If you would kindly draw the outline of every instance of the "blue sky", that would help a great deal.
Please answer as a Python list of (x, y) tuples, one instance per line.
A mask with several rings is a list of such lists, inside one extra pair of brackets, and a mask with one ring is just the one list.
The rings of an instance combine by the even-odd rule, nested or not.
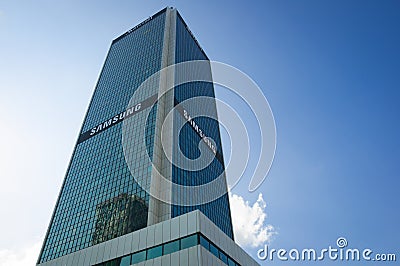
[[(1, 1), (0, 6), (0, 117), (2, 123), (0, 137), (0, 206), (3, 218), (0, 224), (0, 254), (21, 254), (22, 250), (42, 241), (87, 107), (111, 40), (166, 6), (176, 7), (210, 58), (237, 67), (256, 81), (268, 99), (275, 117), (277, 130), (277, 147), (275, 159), (269, 175), (260, 188), (252, 194), (246, 190), (250, 177), (245, 177), (233, 191), (253, 204), (261, 192), (266, 203), (267, 223), (273, 226), (277, 233), (270, 244), (271, 248), (310, 248), (321, 249), (334, 244), (338, 237), (346, 237), (350, 247), (370, 248), (377, 252), (397, 253), (399, 260), (400, 215), (398, 211), (400, 144), (399, 106), (400, 94), (400, 5), (398, 1), (115, 1), (59, 1)], [(248, 247), (247, 251), (255, 257), (257, 248)], [(286, 265), (299, 265), (298, 261)]]

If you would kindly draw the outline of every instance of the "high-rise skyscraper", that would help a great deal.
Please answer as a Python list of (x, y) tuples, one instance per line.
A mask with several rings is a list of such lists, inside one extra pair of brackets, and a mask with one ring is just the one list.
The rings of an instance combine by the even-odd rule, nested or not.
[[(213, 86), (208, 58), (175, 8), (165, 8), (114, 40), (109, 51), (93, 95), (64, 180), (38, 260), (38, 265), (129, 265), (146, 261), (168, 265), (209, 265), (205, 260), (231, 265), (255, 263), (233, 241), (233, 233), (225, 175), (225, 169)], [(197, 188), (216, 180), (213, 185), (213, 192), (185, 188)], [(202, 60), (198, 65), (184, 65), (194, 60)], [(195, 77), (193, 81), (183, 82), (188, 76)], [(205, 108), (208, 115), (200, 114)], [(159, 72), (167, 67), (169, 71)]]

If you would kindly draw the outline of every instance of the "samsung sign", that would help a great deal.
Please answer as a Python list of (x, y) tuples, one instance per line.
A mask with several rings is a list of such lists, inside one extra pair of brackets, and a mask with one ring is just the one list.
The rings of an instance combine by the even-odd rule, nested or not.
[(216, 156), (217, 152), (216, 148), (206, 135), (203, 132), (203, 131), (195, 122), (190, 116), (184, 108), (183, 111), (183, 116), (186, 120), (192, 127), (195, 131), (207, 145), (212, 151)]
[[(156, 94), (138, 103), (124, 111), (118, 114), (95, 126), (89, 130), (81, 134), (78, 140), (78, 144), (98, 134), (132, 116), (150, 107), (156, 103), (158, 95)], [(220, 162), (223, 163), (223, 159), (221, 154), (217, 150), (215, 146), (203, 131), (184, 108), (180, 105), (175, 98), (175, 106), (178, 111), (182, 117), (186, 120), (194, 131), (201, 139), (213, 153)]]
[(117, 115), (101, 124), (91, 129), (90, 134), (92, 136), (104, 130), (108, 127), (121, 121), (126, 117), (132, 116), (133, 115), (141, 110), (141, 103), (138, 103), (138, 104)]
[(194, 131), (206, 145), (213, 153), (218, 160), (221, 164), (224, 164), (223, 159), (222, 153), (218, 151), (216, 146), (212, 143), (210, 139), (206, 134), (204, 130), (200, 127), (190, 115), (188, 111), (182, 107), (176, 99), (175, 100), (175, 107), (176, 109), (181, 115), (189, 124)]
[(128, 118), (136, 114), (153, 105), (157, 100), (157, 94), (154, 95), (139, 103), (135, 105), (107, 120), (97, 125), (90, 130), (86, 132), (81, 134), (78, 140), (78, 144), (102, 132), (108, 128), (121, 122), (126, 118)]

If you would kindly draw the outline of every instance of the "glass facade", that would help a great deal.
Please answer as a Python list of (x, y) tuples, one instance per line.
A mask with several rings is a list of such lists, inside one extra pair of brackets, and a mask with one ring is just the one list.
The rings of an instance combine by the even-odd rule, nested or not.
[[(212, 138), (215, 142), (216, 149), (221, 156), (220, 158), (215, 157), (209, 165), (203, 169), (196, 171), (186, 170), (176, 166), (172, 165), (172, 181), (178, 184), (188, 186), (196, 186), (208, 183), (215, 179), (224, 172), (225, 167), (223, 162), (221, 141), (218, 121), (208, 117), (200, 116), (193, 119), (198, 126), (204, 130), (208, 137)], [(184, 206), (172, 205), (172, 218), (197, 209), (200, 210), (226, 234), (233, 239), (233, 231), (226, 182), (223, 187), (215, 188), (226, 193), (218, 199), (200, 205)], [(180, 15), (178, 14), (176, 30), (176, 44), (175, 59), (176, 63), (195, 60), (209, 60), (196, 41)], [(199, 145), (206, 145), (188, 122), (179, 130), (175, 125), (173, 134), (179, 134), (178, 143), (173, 144), (173, 160), (179, 160), (177, 149), (180, 148), (185, 156), (190, 159), (197, 159), (200, 155)], [(195, 81), (177, 86), (174, 91), (174, 95), (176, 103), (181, 103), (186, 100), (195, 98), (201, 96), (215, 98), (213, 83), (200, 81)], [(195, 105), (203, 102), (194, 100), (191, 105), (185, 106), (194, 118), (201, 107)], [(173, 192), (172, 197), (185, 197), (190, 199), (189, 191), (183, 189), (179, 190)], [(215, 102), (205, 107), (214, 117), (218, 117)], [(179, 125), (184, 123), (184, 118), (177, 111), (174, 116), (174, 124)], [(205, 73), (205, 80), (211, 76), (211, 69), (208, 69), (209, 73)], [(210, 149), (203, 149), (212, 156), (214, 155)], [(191, 71), (196, 71), (196, 69), (191, 69)]]
[[(126, 164), (121, 142), (122, 132), (122, 122), (109, 127), (100, 133), (85, 140), (77, 143), (55, 208), (39, 259), (39, 264), (122, 235), (147, 226), (149, 196), (144, 189), (137, 184), (131, 174)], [(150, 20), (119, 38), (112, 43), (97, 84), (81, 130), (81, 134), (87, 132), (125, 110), (136, 88), (151, 75), (160, 70), (162, 53), (165, 21), (165, 11), (155, 14)], [(145, 115), (139, 113), (129, 118), (135, 126), (147, 126), (146, 130), (148, 150), (152, 151), (156, 109), (154, 107), (147, 120)], [(137, 158), (138, 168), (136, 179), (149, 179), (151, 172), (151, 166), (146, 158)], [(148, 90), (137, 96), (139, 102), (157, 93), (157, 87), (153, 91)]]
[[(165, 43), (166, 8), (113, 41), (110, 48), (93, 95), (61, 189), (37, 263), (43, 263), (143, 228), (149, 224), (150, 200), (149, 190), (152, 171), (152, 165), (147, 156), (152, 160), (155, 140), (157, 108), (158, 104), (155, 100), (149, 114), (139, 112), (128, 115), (127, 105), (135, 93), (134, 102), (141, 103), (157, 95), (159, 88), (155, 86), (135, 94), (136, 89), (149, 77), (160, 70), (165, 59), (163, 54)], [(208, 183), (225, 171), (218, 121), (205, 117), (199, 117), (194, 120), (214, 141), (220, 157), (214, 157), (210, 165), (199, 171), (190, 171), (181, 169), (172, 165), (172, 181), (181, 185), (191, 186)], [(209, 203), (191, 206), (171, 206), (171, 218), (199, 209), (224, 232), (233, 239), (233, 234), (226, 182), (224, 187), (218, 188), (224, 191), (223, 196)], [(209, 60), (204, 53), (178, 13), (176, 23), (175, 54), (174, 62), (178, 63), (193, 60)], [(179, 143), (173, 143), (173, 149), (181, 148), (184, 155), (192, 159), (197, 158), (200, 152), (198, 148), (201, 138), (187, 122), (180, 132), (174, 132), (178, 129), (173, 126), (173, 134), (177, 134)], [(193, 245), (193, 239), (188, 239), (172, 242), (160, 247), (133, 254), (128, 259), (120, 258), (117, 265), (129, 265), (130, 261), (138, 261), (174, 252), (181, 248)], [(213, 84), (205, 82), (193, 82), (174, 87), (174, 101), (179, 102), (199, 96), (207, 96), (215, 98)], [(143, 128), (138, 134), (128, 140), (136, 149), (124, 150), (122, 142), (122, 120), (128, 130), (137, 127)], [(178, 190), (172, 192), (172, 197), (185, 197), (190, 199), (190, 195)], [(184, 121), (182, 116), (174, 112), (174, 125)], [(134, 171), (128, 167), (125, 155), (133, 159)], [(216, 103), (207, 107), (216, 115)], [(145, 148), (134, 144), (145, 140)], [(172, 160), (180, 160), (175, 155), (174, 149)], [(223, 255), (222, 260), (227, 261)]]

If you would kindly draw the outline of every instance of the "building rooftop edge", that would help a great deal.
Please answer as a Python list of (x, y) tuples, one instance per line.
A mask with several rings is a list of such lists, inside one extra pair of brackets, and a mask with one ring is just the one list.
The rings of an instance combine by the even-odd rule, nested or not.
[[(117, 42), (124, 37), (128, 35), (142, 26), (154, 18), (166, 11), (168, 8), (177, 10), (175, 9), (177, 8), (169, 7), (167, 6), (153, 15), (144, 20), (135, 26), (119, 36), (112, 41), (112, 45), (113, 44)], [(190, 29), (187, 24), (178, 11), (177, 12), (178, 17), (182, 20), (182, 21), (186, 28), (197, 45), (208, 61), (209, 59), (207, 55), (199, 43), (197, 39), (194, 35), (192, 31)]]
[(112, 45), (113, 44), (117, 42), (124, 37), (128, 35), (132, 32), (139, 28), (146, 23), (164, 12), (171, 7), (166, 7), (164, 8), (153, 15), (144, 20), (135, 26), (119, 36), (112, 41)]

